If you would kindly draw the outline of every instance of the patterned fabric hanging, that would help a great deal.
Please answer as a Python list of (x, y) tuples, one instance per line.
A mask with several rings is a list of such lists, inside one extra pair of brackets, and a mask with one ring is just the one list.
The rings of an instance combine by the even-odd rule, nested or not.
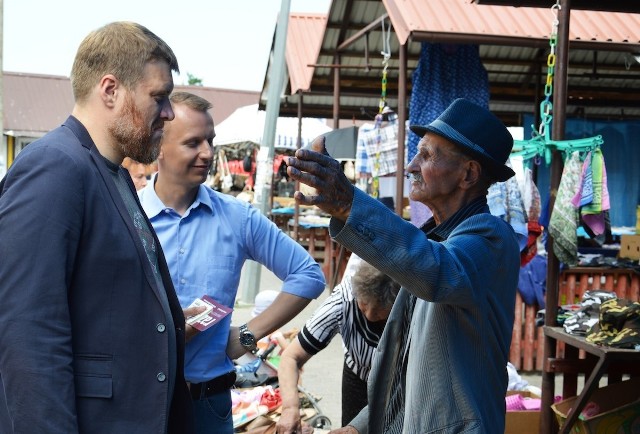
[[(458, 45), (422, 43), (421, 53), (418, 65), (412, 76), (412, 91), (410, 101), (410, 125), (426, 125), (434, 120), (457, 98), (463, 97), (483, 107), (488, 108), (489, 96), (489, 85), (487, 73), (480, 59), (478, 45)], [(418, 226), (425, 222), (432, 214), (427, 207), (418, 202), (410, 201), (411, 221)], [(414, 133), (408, 132), (408, 162), (417, 154), (417, 145), (421, 138)]]
[(562, 175), (550, 220), (548, 229), (549, 233), (554, 239), (554, 252), (557, 258), (562, 262), (570, 266), (576, 265), (578, 261), (577, 248), (577, 239), (578, 211), (571, 202), (571, 200), (578, 189), (580, 176), (582, 165), (580, 158), (579, 151), (574, 151), (565, 163)]

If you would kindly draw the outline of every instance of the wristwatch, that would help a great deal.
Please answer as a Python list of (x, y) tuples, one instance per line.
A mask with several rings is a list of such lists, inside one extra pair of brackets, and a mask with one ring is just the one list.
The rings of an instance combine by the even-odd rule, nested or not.
[(245, 349), (253, 354), (256, 354), (258, 350), (255, 337), (253, 333), (248, 329), (247, 324), (244, 324), (239, 327), (239, 342)]

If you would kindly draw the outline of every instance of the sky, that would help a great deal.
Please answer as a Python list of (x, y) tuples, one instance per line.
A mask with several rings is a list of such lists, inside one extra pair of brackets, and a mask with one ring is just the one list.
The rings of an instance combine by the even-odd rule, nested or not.
[[(181, 74), (174, 77), (175, 84), (187, 84), (187, 72), (201, 79), (204, 86), (220, 88), (260, 91), (263, 84), (278, 15), (282, 4), (281, 0), (113, 0), (106, 2), (91, 0), (4, 0), (3, 71), (69, 76), (74, 57), (79, 44), (89, 32), (109, 22), (122, 20), (138, 22), (148, 28), (169, 44), (178, 58)], [(290, 0), (290, 12), (328, 13), (331, 0)]]

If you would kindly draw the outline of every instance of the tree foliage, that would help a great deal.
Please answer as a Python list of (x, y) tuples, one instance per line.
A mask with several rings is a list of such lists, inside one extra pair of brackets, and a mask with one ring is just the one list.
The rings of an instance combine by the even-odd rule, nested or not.
[(192, 74), (187, 72), (188, 84), (188, 85), (193, 86), (203, 86), (202, 79), (199, 78)]

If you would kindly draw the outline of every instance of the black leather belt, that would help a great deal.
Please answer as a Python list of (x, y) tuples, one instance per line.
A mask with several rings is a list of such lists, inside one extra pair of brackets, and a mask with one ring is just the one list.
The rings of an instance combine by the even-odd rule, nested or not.
[(234, 385), (236, 378), (236, 371), (232, 371), (205, 382), (199, 383), (188, 383), (189, 388), (192, 398), (196, 400), (208, 397), (215, 394), (228, 390)]

